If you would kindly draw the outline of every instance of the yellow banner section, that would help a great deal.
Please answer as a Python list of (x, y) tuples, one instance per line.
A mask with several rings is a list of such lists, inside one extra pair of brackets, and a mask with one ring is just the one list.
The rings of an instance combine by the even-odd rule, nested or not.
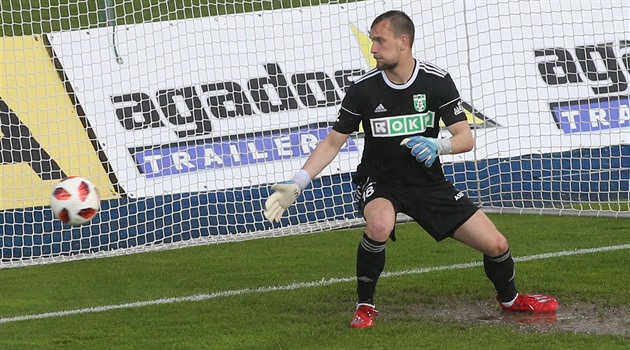
[(64, 176), (76, 175), (88, 178), (96, 185), (103, 199), (113, 198), (118, 196), (75, 109), (47, 51), (40, 36), (25, 36), (0, 38), (0, 210), (43, 205), (48, 205), (53, 186)]

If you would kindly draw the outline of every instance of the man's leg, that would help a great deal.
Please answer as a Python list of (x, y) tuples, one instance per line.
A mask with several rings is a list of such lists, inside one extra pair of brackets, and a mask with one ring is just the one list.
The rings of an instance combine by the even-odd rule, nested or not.
[(454, 233), (453, 238), (483, 253), (484, 257), (484, 270), (487, 276), (494, 285), (497, 292), (497, 298), (502, 309), (518, 311), (551, 312), (555, 311), (557, 307), (557, 302), (553, 297), (539, 295), (531, 296), (518, 294), (514, 279), (514, 262), (506, 239), (496, 228), (489, 218), (480, 210), (479, 210), (459, 228)]
[(385, 265), (385, 247), (387, 240), (395, 225), (396, 213), (390, 201), (382, 198), (378, 198), (369, 202), (362, 211), (367, 224), (367, 228), (359, 245), (357, 251), (356, 272), (357, 270), (357, 291), (358, 297), (357, 310), (351, 325), (356, 328), (365, 328), (373, 325), (373, 319), (378, 313), (374, 308), (374, 297), (377, 283)]
[(483, 253), (484, 255), (484, 270), (487, 276), (494, 285), (500, 300), (508, 302), (514, 299), (517, 293), (514, 281), (514, 262), (509, 249), (508, 243), (504, 236), (499, 232), (489, 218), (479, 209), (476, 213), (454, 232), (453, 238)]

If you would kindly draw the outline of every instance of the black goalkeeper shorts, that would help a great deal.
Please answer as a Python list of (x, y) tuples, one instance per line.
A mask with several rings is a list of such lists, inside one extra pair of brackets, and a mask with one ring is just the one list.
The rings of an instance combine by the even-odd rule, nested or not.
[(392, 203), (396, 213), (404, 213), (413, 219), (438, 242), (450, 236), (479, 209), (465, 193), (455, 188), (453, 184), (448, 181), (435, 188), (399, 186), (375, 182), (368, 179), (364, 182), (358, 185), (355, 196), (358, 202), (359, 209), (363, 214), (363, 209), (367, 203), (377, 198), (386, 198)]

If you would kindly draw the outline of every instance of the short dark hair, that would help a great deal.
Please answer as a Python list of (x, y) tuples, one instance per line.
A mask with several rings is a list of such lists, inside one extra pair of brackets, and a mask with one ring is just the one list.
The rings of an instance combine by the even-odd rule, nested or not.
[(386, 20), (390, 20), (393, 30), (396, 35), (400, 35), (405, 34), (409, 36), (410, 40), (410, 47), (412, 47), (414, 41), (415, 35), (415, 26), (413, 22), (409, 16), (402, 11), (396, 10), (391, 10), (384, 13), (375, 18), (370, 28), (372, 28), (377, 24), (381, 22)]

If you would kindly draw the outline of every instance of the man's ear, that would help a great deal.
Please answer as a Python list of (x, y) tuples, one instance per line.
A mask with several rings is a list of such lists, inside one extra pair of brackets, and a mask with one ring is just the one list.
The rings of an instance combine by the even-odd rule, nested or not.
[(410, 38), (408, 35), (404, 34), (402, 35), (401, 35), (400, 39), (402, 43), (401, 51), (405, 49), (410, 47)]

